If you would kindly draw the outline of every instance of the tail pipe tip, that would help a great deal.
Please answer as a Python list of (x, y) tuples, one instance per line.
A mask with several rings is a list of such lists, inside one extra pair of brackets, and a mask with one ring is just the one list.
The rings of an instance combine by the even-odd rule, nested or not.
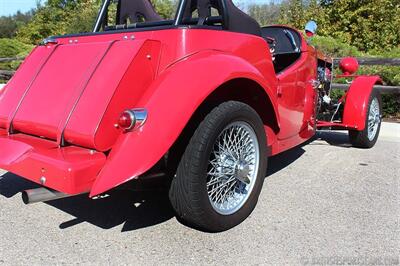
[(22, 192), (22, 201), (26, 204), (30, 204), (40, 202), (44, 202), (59, 199), (69, 197), (74, 195), (72, 195), (66, 194), (58, 191), (52, 190), (42, 187), (40, 188), (26, 190)]

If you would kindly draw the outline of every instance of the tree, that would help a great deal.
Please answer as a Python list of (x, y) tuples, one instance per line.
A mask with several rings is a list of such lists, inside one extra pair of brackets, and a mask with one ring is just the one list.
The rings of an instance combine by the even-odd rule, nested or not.
[(102, 0), (48, 0), (43, 6), (39, 6), (31, 21), (25, 26), (20, 28), (17, 33), (17, 38), (22, 41), (27, 43), (36, 44), (48, 36), (84, 32), (90, 31), (94, 23), (101, 1)]
[(174, 18), (176, 7), (177, 9), (178, 1), (176, 0), (153, 0), (151, 1), (155, 9), (160, 16), (166, 19), (172, 19)]
[(326, 25), (327, 29), (334, 37), (340, 38), (356, 46), (362, 50), (367, 51), (376, 48), (382, 49), (398, 47), (400, 43), (400, 1), (386, 0), (338, 0), (334, 1), (327, 1), (321, 4), (326, 12), (328, 20)]
[(307, 0), (290, 0), (283, 4), (281, 15), (281, 22), (295, 27), (301, 29), (308, 20), (312, 19), (316, 21), (318, 25), (318, 34), (325, 36), (330, 36), (355, 46), (363, 51), (369, 51), (373, 49), (388, 49), (398, 47), (400, 43), (400, 5), (400, 1), (384, 0)]
[[(42, 6), (38, 6), (35, 14), (30, 22), (26, 25), (18, 30), (17, 35), (18, 39), (26, 43), (36, 44), (46, 37), (50, 36), (74, 33), (89, 32), (91, 31), (98, 13), (101, 4), (101, 0), (49, 0)], [(177, 4), (177, 0), (153, 0), (156, 9), (161, 16), (165, 18), (173, 18), (176, 4)]]
[(25, 13), (21, 13), (19, 10), (15, 15), (9, 16), (1, 16), (0, 19), (0, 38), (11, 38), (15, 37), (17, 29), (22, 26), (29, 22), (29, 21), (32, 17), (34, 13), (34, 11), (32, 10)]
[(280, 9), (280, 4), (276, 4), (275, 2), (270, 2), (272, 3), (260, 4), (250, 4), (248, 8), (248, 14), (256, 20), (259, 24), (264, 26), (277, 23), (278, 19), (279, 19)]

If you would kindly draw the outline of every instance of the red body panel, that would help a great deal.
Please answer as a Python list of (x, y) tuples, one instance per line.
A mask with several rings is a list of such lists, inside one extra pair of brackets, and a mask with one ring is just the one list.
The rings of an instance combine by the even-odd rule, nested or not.
[[(316, 77), (316, 71), (317, 67), (316, 58), (316, 53), (314, 49), (309, 47), (303, 42), (301, 58), (277, 76), (279, 81), (279, 89), (278, 100), (279, 112), (281, 119), (281, 130), (278, 137), (281, 141), (293, 137), (298, 137), (300, 132), (304, 130), (308, 130), (308, 126), (314, 114), (314, 109), (316, 102), (316, 92), (312, 87), (310, 81)], [(299, 137), (299, 143), (303, 142), (305, 140)], [(312, 129), (311, 135), (306, 137), (307, 138), (314, 134)]]
[[(91, 196), (101, 193), (146, 172), (167, 152), (200, 104), (215, 90), (228, 81), (238, 78), (251, 80), (259, 84), (272, 104), (272, 116), (276, 117), (278, 128), (273, 131), (269, 126), (265, 127), (272, 154), (286, 150), (310, 138), (315, 133), (315, 91), (308, 82), (316, 76), (316, 52), (303, 41), (301, 58), (277, 77), (275, 73), (268, 45), (264, 39), (251, 35), (216, 30), (194, 29), (172, 29), (129, 33), (102, 34), (87, 36), (58, 38), (58, 45), (40, 46), (33, 51), (0, 96), (0, 147), (5, 147), (6, 151), (0, 155), (0, 167), (37, 182), (42, 168), (48, 173), (46, 186), (68, 193), (76, 193), (91, 190)], [(147, 122), (139, 130), (124, 132), (115, 126), (122, 111), (129, 108), (146, 108), (148, 112)], [(29, 138), (22, 134), (13, 134), (7, 137), (7, 132), (14, 133), (18, 132), (32, 134)], [(60, 147), (64, 142), (72, 146)]]
[[(161, 74), (156, 81), (146, 92), (146, 94), (138, 104), (148, 109), (149, 115), (145, 125), (140, 130), (127, 133), (121, 136), (110, 153), (107, 163), (99, 175), (90, 194), (95, 195), (138, 176), (146, 171), (160, 159), (174, 142), (196, 109), (211, 92), (220, 85), (233, 78), (245, 77), (259, 82), (267, 88), (273, 85), (274, 79), (267, 83), (269, 77), (264, 77), (257, 69), (244, 60), (235, 56), (222, 54), (211, 51), (196, 54), (174, 65)], [(198, 73), (186, 72), (187, 69), (208, 69), (208, 73), (204, 71)], [(164, 99), (172, 96), (175, 100), (172, 104)], [(267, 90), (269, 95), (274, 92)], [(110, 180), (110, 176), (115, 177)], [(207, 78), (208, 82), (204, 83)]]
[(32, 52), (25, 60), (13, 77), (7, 84), (2, 93), (0, 100), (0, 128), (9, 128), (11, 119), (12, 120), (19, 105), (34, 80), (39, 73), (41, 68), (54, 51), (54, 46), (50, 47), (36, 47)]
[[(157, 66), (160, 44), (154, 41), (139, 41), (134, 44), (132, 41), (114, 43), (116, 49), (111, 49), (87, 86), (72, 114), (66, 126), (64, 133), (64, 137), (67, 142), (95, 149), (101, 151), (109, 150), (121, 131), (114, 126), (119, 116), (123, 111), (136, 105), (136, 103), (145, 89), (147, 88), (154, 78)], [(124, 48), (126, 50), (125, 54), (128, 58), (117, 57)], [(152, 60), (147, 59), (146, 55), (152, 55)], [(120, 62), (115, 62), (116, 58), (120, 58)], [(127, 70), (121, 72), (119, 68)]]
[(365, 128), (366, 114), (366, 108), (368, 108), (368, 104), (369, 98), (375, 84), (382, 82), (379, 76), (360, 76), (354, 79), (347, 93), (343, 116), (343, 124), (347, 125), (348, 127), (352, 127), (358, 130), (362, 130)]
[(62, 148), (58, 148), (53, 142), (21, 134), (16, 134), (9, 137), (5, 136), (0, 138), (0, 143), (2, 155), (0, 158), (0, 167), (7, 170), (22, 176), (32, 181), (63, 192), (69, 194), (76, 194), (89, 191), (99, 171), (105, 163), (105, 154), (98, 152), (94, 152), (83, 148), (72, 146)]
[[(90, 43), (78, 45), (71, 44), (67, 45), (60, 45), (53, 48), (55, 51), (43, 66), (39, 74), (27, 91), (19, 106), (13, 119), (13, 126), (15, 130), (26, 133), (38, 136), (43, 136), (49, 139), (57, 140), (58, 128), (61, 127), (73, 105), (79, 100), (79, 96), (85, 88), (85, 84), (104, 55), (111, 44), (110, 42), (104, 42), (100, 43)], [(75, 53), (82, 55), (78, 63)], [(47, 114), (51, 109), (51, 115)]]

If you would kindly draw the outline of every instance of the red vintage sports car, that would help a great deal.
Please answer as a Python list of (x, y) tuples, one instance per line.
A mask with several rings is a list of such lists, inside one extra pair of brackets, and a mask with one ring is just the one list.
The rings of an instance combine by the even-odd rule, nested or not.
[(318, 128), (348, 129), (350, 142), (356, 147), (371, 148), (377, 140), (381, 121), (381, 97), (372, 86), (381, 82), (379, 76), (354, 76), (358, 63), (350, 57), (341, 62), (342, 76), (353, 80), (345, 96), (337, 102), (330, 98), (333, 62), (308, 44), (308, 39), (315, 33), (316, 25), (313, 21), (306, 24), (306, 35), (290, 27), (277, 25), (264, 27), (229, 0), (182, 0), (177, 4), (175, 15), (170, 19), (161, 18), (148, 0), (104, 0), (92, 33), (58, 36), (47, 38), (31, 52), (14, 76), (0, 92), (0, 167), (39, 184), (40, 188), (24, 191), (22, 195), (25, 203), (44, 201), (85, 193), (93, 198), (131, 180), (161, 174), (170, 179), (169, 198), (179, 220), (198, 229), (212, 232), (226, 230), (242, 222), (254, 209), (263, 184), (268, 158), (302, 143), (313, 137)]

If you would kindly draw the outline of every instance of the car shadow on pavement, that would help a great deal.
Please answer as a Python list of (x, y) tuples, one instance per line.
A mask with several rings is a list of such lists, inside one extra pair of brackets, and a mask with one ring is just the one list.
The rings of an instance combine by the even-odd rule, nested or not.
[(11, 198), (15, 196), (17, 194), (25, 190), (39, 187), (39, 185), (35, 184), (35, 183), (28, 180), (22, 178), (14, 174), (8, 172), (0, 176), (0, 195), (1, 195), (7, 198)]
[[(70, 220), (62, 222), (59, 226), (60, 229), (65, 229), (86, 222), (104, 229), (109, 229), (123, 224), (121, 232), (134, 230), (162, 223), (174, 217), (174, 213), (169, 202), (167, 186), (160, 184), (157, 186), (147, 186), (147, 189), (141, 190), (136, 190), (120, 189), (109, 192), (107, 197), (100, 198), (95, 200), (88, 198), (87, 194), (51, 201), (45, 203), (75, 217)], [(347, 147), (348, 143), (348, 138), (347, 133), (333, 132), (320, 132), (314, 138), (294, 148), (269, 158), (267, 177), (272, 175), (280, 171), (301, 157), (305, 152), (303, 146), (308, 144), (315, 145), (327, 145), (314, 140), (322, 140), (331, 145)], [(38, 187), (38, 185), (11, 173), (7, 173), (0, 177), (0, 194), (7, 198), (13, 197), (24, 190)], [(136, 187), (138, 181), (133, 181), (124, 188)]]
[[(125, 232), (147, 227), (165, 222), (174, 217), (174, 213), (170, 205), (168, 195), (168, 190), (164, 183), (160, 181), (154, 186), (139, 186), (132, 180), (125, 188), (132, 188), (135, 190), (123, 189), (118, 189), (110, 191), (107, 196), (95, 200), (88, 198), (87, 194), (51, 201), (44, 203), (71, 215), (72, 219), (62, 222), (59, 226), (60, 229), (66, 229), (80, 224), (86, 222), (103, 229), (109, 229), (123, 224), (121, 231)], [(11, 173), (5, 173), (0, 179), (0, 194), (7, 198), (18, 197), (23, 190), (40, 187), (38, 185)], [(271, 175), (281, 170), (292, 163), (305, 153), (302, 145), (295, 148), (270, 158), (267, 172), (267, 176)]]
[(314, 141), (310, 144), (315, 145), (330, 145), (339, 147), (348, 148), (352, 147), (351, 142), (350, 144), (349, 137), (347, 131), (336, 131), (320, 130), (322, 131), (317, 131), (316, 135), (314, 136), (314, 140), (321, 140), (326, 142), (326, 144), (321, 142), (316, 142)]
[(122, 232), (129, 231), (154, 225), (162, 223), (174, 217), (173, 211), (169, 203), (167, 192), (154, 190), (144, 191), (114, 190), (109, 192), (107, 197), (94, 200), (90, 199), (87, 194), (77, 196), (53, 201), (46, 203), (75, 217), (74, 219), (64, 222), (59, 225), (60, 229), (65, 229), (83, 222), (87, 222), (104, 229), (109, 229), (119, 225), (123, 224)]
[(314, 137), (307, 141), (295, 147), (284, 152), (278, 154), (269, 158), (268, 162), (267, 177), (277, 172), (278, 172), (292, 163), (302, 156), (306, 152), (302, 147), (309, 145), (329, 145), (347, 148), (353, 147), (352, 146), (349, 141), (348, 134), (347, 132), (331, 131), (324, 130), (326, 131), (317, 131)]
[[(94, 200), (90, 199), (87, 194), (51, 201), (45, 203), (75, 217), (73, 219), (63, 222), (59, 226), (60, 229), (64, 229), (86, 222), (104, 229), (109, 229), (122, 224), (122, 232), (129, 231), (154, 225), (162, 223), (175, 216), (169, 202), (167, 190), (161, 186), (151, 190), (141, 190), (136, 191), (128, 190), (114, 190), (108, 193), (109, 196)], [(0, 194), (7, 198), (12, 198), (24, 190), (39, 187), (34, 183), (11, 173), (7, 173), (0, 177)], [(35, 203), (39, 205), (44, 203)]]
[(274, 174), (274, 173), (278, 172), (286, 167), (301, 157), (305, 152), (306, 151), (302, 148), (304, 144), (301, 145), (286, 151), (278, 154), (269, 158), (268, 160), (267, 177)]

